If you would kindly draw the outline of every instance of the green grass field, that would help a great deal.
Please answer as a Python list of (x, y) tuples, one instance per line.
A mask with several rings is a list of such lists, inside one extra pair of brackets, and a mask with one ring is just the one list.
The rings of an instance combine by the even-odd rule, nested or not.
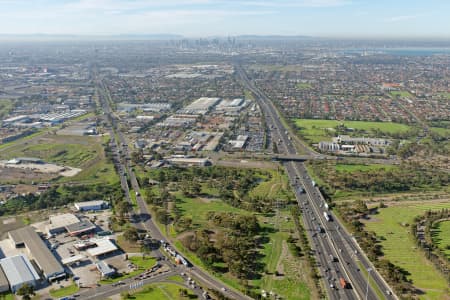
[(300, 90), (305, 90), (313, 88), (311, 87), (313, 86), (309, 83), (297, 83), (296, 86), (296, 88)]
[(287, 177), (282, 173), (275, 170), (267, 170), (271, 175), (269, 179), (268, 176), (260, 176), (264, 180), (249, 192), (250, 197), (260, 197), (274, 199), (286, 199), (287, 194), (283, 192), (289, 190), (289, 183)]
[(300, 134), (313, 143), (316, 143), (320, 141), (331, 141), (331, 136), (327, 135), (326, 130), (328, 129), (333, 131), (336, 126), (343, 124), (348, 128), (350, 128), (367, 131), (376, 130), (386, 133), (404, 132), (408, 131), (411, 127), (407, 125), (397, 123), (389, 122), (377, 122), (355, 121), (320, 120), (310, 119), (295, 119), (295, 125), (299, 128)]
[(51, 289), (50, 291), (50, 295), (53, 297), (58, 298), (70, 295), (76, 293), (79, 289), (79, 287), (74, 283), (70, 285), (66, 287), (65, 287), (55, 290)]
[[(253, 281), (253, 284), (266, 291), (272, 291), (282, 296), (282, 299), (292, 300), (301, 299), (311, 299), (311, 292), (308, 286), (304, 281), (304, 278), (300, 275), (304, 266), (299, 258), (292, 257), (287, 248), (286, 240), (289, 236), (289, 232), (294, 230), (294, 226), (291, 220), (287, 221), (287, 218), (291, 218), (288, 210), (281, 210), (277, 216), (266, 217), (260, 216), (261, 221), (265, 222), (269, 228), (275, 228), (279, 229), (268, 234), (269, 242), (263, 245), (262, 253), (264, 254), (263, 262), (269, 274), (264, 274), (260, 280)], [(275, 273), (279, 269), (283, 275), (281, 276), (276, 276)], [(285, 248), (283, 252), (283, 247)]]
[(426, 210), (439, 210), (443, 208), (450, 208), (450, 203), (443, 203), (419, 204), (390, 207), (379, 210), (379, 214), (375, 215), (372, 220), (365, 222), (367, 230), (376, 232), (377, 236), (386, 238), (381, 243), (383, 247), (383, 251), (387, 259), (409, 272), (408, 278), (412, 280), (412, 284), (426, 293), (419, 297), (422, 299), (444, 299), (448, 292), (448, 286), (446, 281), (442, 275), (435, 269), (431, 262), (427, 260), (423, 252), (417, 248), (408, 224), (412, 223), (415, 216), (423, 214)]
[(439, 93), (439, 95), (445, 98), (450, 99), (450, 92), (441, 92), (443, 93)]
[(444, 252), (448, 259), (450, 259), (450, 221), (442, 221), (437, 223), (433, 225), (433, 230), (431, 233), (433, 241), (434, 245), (435, 244)]
[(430, 131), (431, 131), (438, 134), (442, 136), (447, 136), (447, 138), (450, 134), (450, 129), (437, 127), (429, 127)]
[(153, 284), (145, 286), (139, 291), (133, 294), (129, 297), (123, 299), (148, 300), (148, 299), (157, 300), (172, 300), (193, 299), (197, 299), (197, 295), (196, 297), (189, 289), (187, 298), (180, 295), (180, 289), (186, 289), (175, 284), (167, 283), (159, 283), (157, 284)]
[(334, 169), (338, 172), (346, 172), (365, 171), (369, 171), (383, 169), (387, 170), (395, 168), (396, 167), (391, 165), (373, 164), (336, 164)]
[(191, 217), (193, 221), (193, 226), (202, 226), (207, 225), (207, 216), (208, 212), (229, 212), (243, 214), (248, 214), (248, 212), (244, 210), (237, 208), (233, 207), (218, 199), (189, 198), (182, 195), (180, 192), (175, 193), (177, 200), (177, 206), (181, 211), (184, 216)]
[(45, 134), (31, 138), (27, 137), (9, 147), (0, 150), (0, 159), (10, 159), (16, 157), (34, 157), (39, 158), (49, 163), (53, 163), (82, 169), (82, 171), (73, 177), (63, 177), (58, 180), (64, 182), (83, 181), (89, 183), (95, 183), (104, 182), (112, 184), (118, 182), (119, 179), (112, 164), (107, 162), (102, 144), (108, 142), (108, 137), (95, 137), (61, 136)]
[(404, 98), (410, 98), (413, 96), (407, 91), (393, 91), (389, 92), (390, 95), (394, 97), (398, 97), (397, 96)]
[(3, 118), (8, 115), (10, 111), (11, 111), (13, 107), (13, 103), (11, 100), (7, 99), (0, 99), (0, 118)]

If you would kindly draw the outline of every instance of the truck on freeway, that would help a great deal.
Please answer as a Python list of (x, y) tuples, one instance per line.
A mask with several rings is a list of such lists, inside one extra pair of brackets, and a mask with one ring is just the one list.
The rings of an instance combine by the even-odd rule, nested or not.
[(327, 212), (323, 212), (324, 217), (326, 220), (327, 221), (331, 221), (331, 219)]
[(341, 277), (339, 280), (340, 286), (344, 289), (349, 288), (349, 284), (345, 279)]

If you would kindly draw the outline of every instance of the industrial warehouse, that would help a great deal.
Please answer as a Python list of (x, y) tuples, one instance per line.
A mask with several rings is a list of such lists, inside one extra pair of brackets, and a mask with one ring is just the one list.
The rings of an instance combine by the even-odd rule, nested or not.
[(16, 293), (25, 284), (32, 286), (37, 291), (44, 290), (48, 287), (56, 289), (72, 283), (71, 277), (77, 278), (78, 286), (97, 284), (98, 279), (112, 276), (118, 272), (127, 272), (131, 270), (127, 261), (122, 258), (123, 251), (115, 244), (116, 235), (108, 229), (108, 223), (111, 213), (106, 202), (102, 200), (75, 203), (73, 208), (67, 209), (62, 213), (51, 215), (45, 220), (14, 230), (8, 231), (6, 239), (0, 241), (0, 293), (11, 292)]
[(15, 292), (22, 286), (25, 284), (28, 284), (35, 287), (40, 278), (38, 274), (32, 265), (28, 258), (23, 255), (18, 255), (16, 256), (9, 257), (0, 260), (0, 264), (5, 274), (10, 286), (12, 291)]
[(32, 227), (28, 226), (23, 228), (9, 232), (8, 235), (11, 242), (16, 248), (25, 247), (28, 251), (29, 256), (32, 257), (45, 278), (50, 281), (54, 280), (61, 277), (64, 277), (65, 275), (64, 269), (60, 263), (50, 251), (40, 237), (35, 231)]

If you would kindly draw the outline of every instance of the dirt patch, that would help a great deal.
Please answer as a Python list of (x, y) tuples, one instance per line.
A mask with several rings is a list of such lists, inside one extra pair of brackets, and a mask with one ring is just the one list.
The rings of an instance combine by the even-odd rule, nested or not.
[(235, 159), (237, 160), (213, 160), (213, 164), (222, 166), (231, 167), (247, 168), (268, 169), (276, 169), (280, 165), (277, 163), (266, 161), (259, 161), (245, 160), (241, 160)]
[[(284, 268), (283, 260), (287, 258), (289, 255), (290, 254), (288, 248), (287, 244), (285, 240), (283, 240), (282, 243), (282, 250), (279, 259), (277, 263), (276, 270), (279, 274), (284, 274), (285, 271)], [(278, 277), (276, 276), (273, 278), (277, 279)], [(280, 276), (280, 279), (284, 277)]]
[(9, 219), (4, 219), (2, 223), (5, 225), (13, 224), (16, 223), (16, 219), (14, 218), (7, 218)]
[[(15, 173), (14, 177), (22, 179), (33, 178), (29, 175), (40, 176), (40, 174), (51, 175), (55, 176), (60, 175), (65, 177), (69, 177), (74, 176), (80, 172), (81, 172), (81, 169), (56, 165), (56, 164), (45, 163), (41, 164), (29, 163), (11, 164), (6, 161), (0, 161), (0, 173), (4, 173), (6, 174), (11, 173)], [(19, 177), (15, 177), (20, 174), (23, 174), (25, 178)]]
[(71, 177), (77, 175), (80, 171), (81, 173), (82, 169), (70, 167), (65, 167), (66, 170), (62, 172), (60, 172), (60, 175), (66, 177)]
[(214, 198), (210, 198), (200, 197), (202, 198), (198, 198), (201, 202), (207, 204), (217, 200), (219, 199)]
[(11, 168), (2, 168), (0, 165), (0, 178), (2, 183), (16, 183), (22, 180), (27, 182), (36, 181), (45, 182), (43, 181), (48, 181), (58, 176), (58, 174), (52, 173), (54, 174), (49, 173), (43, 174), (45, 173), (39, 173), (31, 172), (25, 169)]

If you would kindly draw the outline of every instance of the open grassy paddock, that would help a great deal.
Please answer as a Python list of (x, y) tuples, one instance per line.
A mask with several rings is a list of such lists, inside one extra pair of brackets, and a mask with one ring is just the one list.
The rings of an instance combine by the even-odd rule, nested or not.
[(195, 299), (199, 298), (188, 289), (188, 298), (180, 296), (180, 290), (184, 288), (176, 284), (170, 283), (159, 283), (157, 284), (152, 284), (145, 286), (141, 289), (134, 293), (130, 292), (131, 295), (122, 299), (128, 299), (145, 300), (149, 299), (156, 300), (162, 300)]
[(307, 119), (295, 119), (295, 123), (299, 129), (300, 134), (312, 143), (317, 143), (320, 141), (331, 141), (331, 136), (327, 134), (327, 130), (333, 131), (335, 127), (343, 123), (347, 128), (351, 128), (359, 130), (363, 130), (369, 132), (372, 130), (379, 130), (385, 133), (405, 132), (412, 128), (408, 125), (390, 122), (347, 121)]
[(434, 224), (431, 234), (433, 241), (433, 243), (439, 247), (445, 254), (448, 259), (450, 260), (450, 220), (446, 220), (448, 221), (441, 221)]
[(0, 150), (0, 159), (9, 159), (17, 157), (35, 157), (41, 159), (46, 162), (72, 167), (80, 168), (83, 171), (72, 177), (59, 178), (61, 182), (72, 181), (85, 181), (91, 183), (96, 183), (100, 182), (113, 183), (117, 182), (118, 178), (112, 164), (108, 163), (106, 159), (103, 147), (103, 143), (108, 142), (108, 137), (69, 136), (45, 134), (31, 139), (16, 143), (12, 146)]
[(397, 96), (404, 98), (409, 98), (414, 97), (407, 91), (391, 91), (389, 94), (394, 97), (398, 97)]
[[(445, 299), (449, 292), (447, 283), (444, 277), (440, 274), (426, 257), (422, 250), (418, 249), (410, 230), (409, 224), (411, 224), (415, 216), (421, 215), (428, 210), (439, 210), (443, 208), (450, 208), (450, 202), (444, 202), (440, 203), (422, 203), (393, 206), (385, 208), (379, 210), (379, 214), (373, 216), (371, 220), (364, 222), (368, 231), (374, 231), (376, 235), (383, 238), (381, 243), (385, 257), (395, 264), (406, 270), (411, 274), (407, 277), (412, 280), (413, 285), (425, 293), (419, 297), (422, 299)], [(446, 231), (445, 235), (450, 237), (450, 231)]]
[(296, 86), (296, 88), (300, 90), (305, 90), (313, 88), (311, 87), (313, 86), (309, 83), (297, 83)]

